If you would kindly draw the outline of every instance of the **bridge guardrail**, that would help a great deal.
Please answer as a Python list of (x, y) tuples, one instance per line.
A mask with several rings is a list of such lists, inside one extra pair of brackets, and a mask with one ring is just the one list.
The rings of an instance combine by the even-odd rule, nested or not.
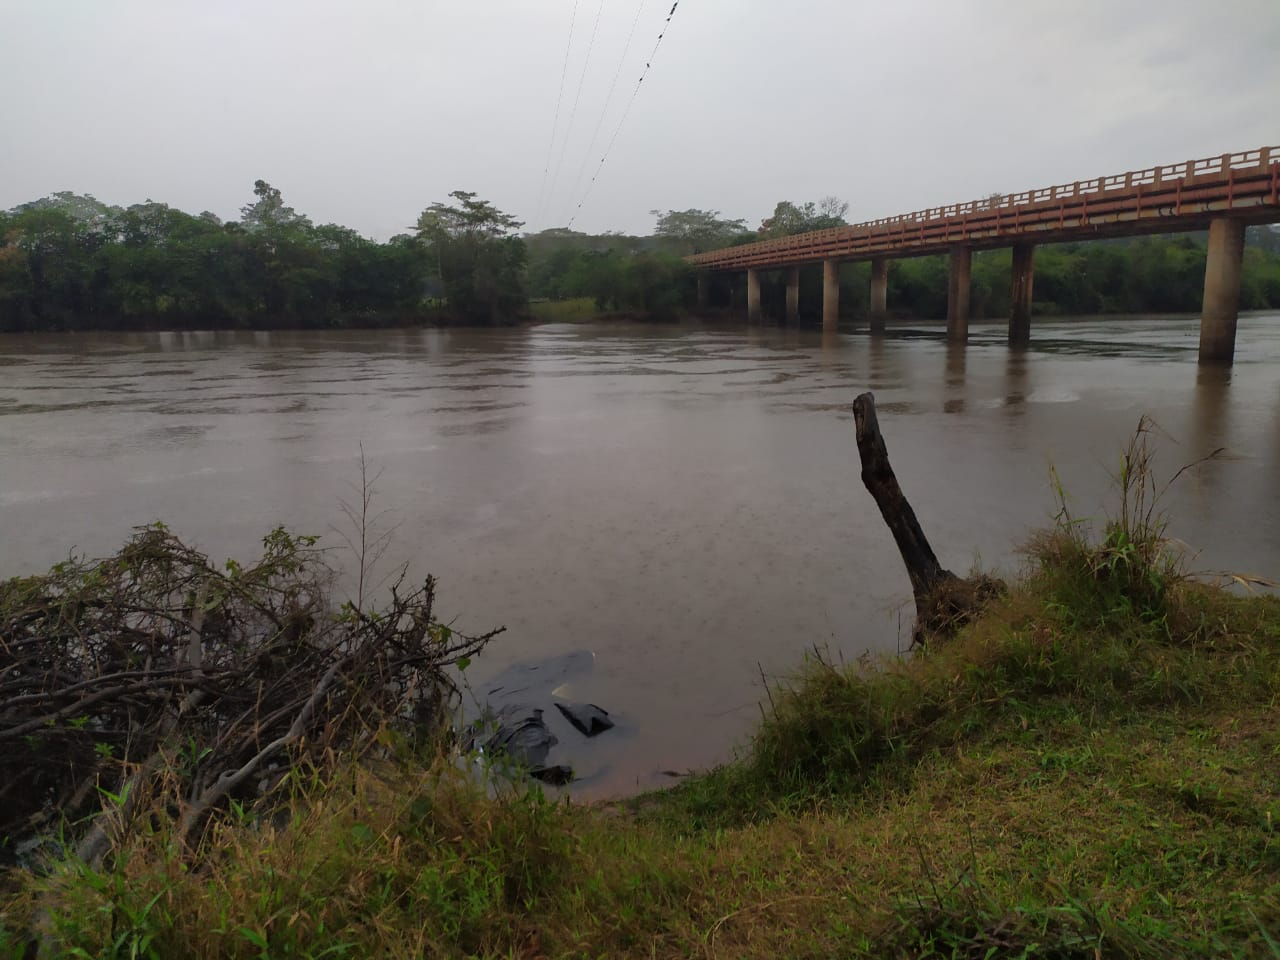
[(892, 217), (881, 218), (850, 225), (696, 254), (687, 258), (692, 263), (714, 266), (723, 261), (738, 261), (755, 256), (823, 248), (835, 243), (876, 234), (889, 235), (896, 226), (904, 237), (908, 226), (920, 228), (943, 221), (962, 220), (976, 214), (995, 213), (995, 226), (1000, 227), (1002, 212), (1011, 211), (1016, 225), (1019, 211), (1081, 198), (1087, 207), (1089, 197), (1119, 190), (1136, 190), (1139, 209), (1142, 203), (1144, 187), (1176, 185), (1180, 198), (1183, 186), (1208, 177), (1231, 180), (1235, 171), (1264, 169), (1273, 163), (1280, 164), (1280, 146), (1266, 146), (1260, 148), (1104, 176), (980, 200), (937, 206)]

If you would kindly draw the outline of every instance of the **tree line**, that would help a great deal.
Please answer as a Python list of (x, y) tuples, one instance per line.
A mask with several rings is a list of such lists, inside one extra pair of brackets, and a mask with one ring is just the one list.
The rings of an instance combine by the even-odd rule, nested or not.
[(68, 329), (164, 329), (378, 326), (424, 323), (500, 323), (520, 318), (527, 305), (524, 244), (516, 232), (522, 224), (469, 193), (456, 191), (449, 202), (434, 203), (419, 216), (416, 232), (377, 242), (338, 224), (317, 225), (284, 202), (280, 191), (261, 179), (254, 184), (254, 201), (243, 207), (238, 221), (225, 222), (209, 211), (196, 216), (152, 200), (124, 208), (107, 205), (89, 196), (63, 192), (0, 213), (0, 331), (52, 331)]
[[(109, 206), (87, 195), (62, 192), (0, 213), (0, 331), (382, 326), (424, 324), (504, 324), (528, 318), (530, 301), (588, 300), (597, 312), (673, 320), (696, 309), (696, 275), (682, 259), (690, 253), (845, 224), (849, 205), (833, 196), (799, 204), (784, 200), (755, 228), (712, 210), (653, 211), (655, 225), (650, 235), (588, 234), (561, 228), (521, 234), (522, 222), (469, 192), (457, 191), (421, 212), (414, 231), (378, 243), (338, 224), (317, 224), (285, 203), (279, 189), (259, 179), (238, 220), (224, 221), (213, 213), (190, 214), (153, 200), (127, 207)], [(1200, 306), (1205, 256), (1204, 236), (1185, 234), (1040, 247), (1036, 253), (1035, 308), (1038, 313), (1084, 314), (1196, 311)], [(946, 258), (926, 257), (893, 262), (890, 273), (890, 310), (921, 319), (946, 315)], [(1249, 230), (1241, 302), (1243, 309), (1280, 308), (1280, 230), (1260, 226)], [(1009, 250), (977, 253), (973, 260), (971, 305), (975, 318), (1006, 316), (1009, 308)], [(870, 268), (861, 263), (842, 268), (842, 310), (849, 317), (866, 312)], [(711, 287), (715, 306), (736, 311), (741, 305), (744, 284), (721, 276)], [(820, 308), (820, 281), (813, 270), (802, 272), (802, 321), (814, 320)], [(765, 309), (781, 316), (782, 274), (764, 274)]]

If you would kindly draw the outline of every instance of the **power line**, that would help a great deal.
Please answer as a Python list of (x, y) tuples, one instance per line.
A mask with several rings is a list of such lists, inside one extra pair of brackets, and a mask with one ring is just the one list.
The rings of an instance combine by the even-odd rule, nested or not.
[(660, 32), (625, 110), (611, 138), (582, 199), (576, 206), (574, 214), (570, 219), (567, 228), (571, 228), (579, 212), (589, 197), (612, 150), (637, 98), (643, 82), (650, 70), (653, 61), (679, 4), (679, 0), (675, 0), (663, 24), (662, 32)]
[(534, 221), (536, 224), (540, 221), (546, 190), (551, 158), (553, 152), (556, 132), (566, 76), (568, 67), (579, 0), (575, 0), (573, 7), (560, 84), (553, 120), (551, 135)]
[(642, 12), (648, 0), (640, 0), (617, 67), (594, 130), (570, 191), (570, 201), (576, 195), (592, 151), (596, 143), (628, 54)]
[(583, 66), (560, 153), (555, 170), (552, 176), (549, 197), (554, 198), (556, 186), (573, 127), (574, 121), (587, 73), (604, 3), (604, 0), (600, 0), (584, 60)]

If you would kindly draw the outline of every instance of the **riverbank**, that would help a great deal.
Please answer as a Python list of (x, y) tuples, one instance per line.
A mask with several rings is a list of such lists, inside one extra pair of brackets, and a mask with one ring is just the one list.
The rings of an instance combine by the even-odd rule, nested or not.
[[(561, 300), (535, 300), (530, 302), (528, 321), (535, 323), (643, 323), (655, 320), (639, 311), (613, 311), (600, 309), (592, 298), (570, 298)], [(1154, 315), (1119, 311), (1067, 317), (1055, 303), (1036, 303), (1033, 319), (1067, 322), (1094, 322), (1121, 323), (1181, 320), (1199, 320), (1199, 311), (1169, 311)], [(703, 322), (708, 319), (741, 326), (746, 323), (745, 304), (734, 307), (718, 307), (695, 311), (682, 310), (665, 322)], [(889, 313), (890, 330), (896, 325), (915, 326), (936, 326), (945, 324), (945, 313), (935, 316), (922, 315), (912, 311), (899, 309)], [(771, 304), (772, 312), (765, 317), (765, 325), (815, 328), (821, 325), (819, 317), (812, 317), (788, 324), (784, 319), (782, 305)], [(864, 313), (840, 317), (840, 328), (845, 332), (866, 330), (870, 318)], [(974, 323), (1002, 322), (1005, 318), (996, 316), (974, 316)], [(1241, 311), (1241, 318), (1262, 314), (1266, 311)]]
[(1183, 579), (1148, 526), (1087, 541), (1068, 525), (1036, 541), (1027, 578), (955, 638), (911, 658), (841, 666), (810, 657), (794, 681), (772, 691), (749, 749), (734, 762), (629, 802), (587, 805), (551, 801), (537, 788), (495, 787), (486, 793), (448, 764), (386, 764), (297, 785), (293, 817), (278, 830), (231, 819), (213, 828), (202, 863), (190, 870), (169, 843), (162, 810), (127, 843), (108, 872), (62, 867), (46, 879), (7, 876), (0, 920), (0, 956), (17, 956), (37, 904), (49, 909), (51, 943), (92, 956), (491, 956), (495, 957), (1274, 956), (1280, 939), (1280, 791), (1273, 772), (1280, 716), (1280, 599), (1235, 593)]
[(736, 314), (724, 308), (694, 310), (681, 306), (654, 313), (639, 309), (601, 309), (593, 298), (581, 297), (558, 300), (531, 300), (529, 304), (529, 320), (534, 323), (629, 323), (633, 324), (699, 322), (711, 317), (722, 319), (736, 318)]

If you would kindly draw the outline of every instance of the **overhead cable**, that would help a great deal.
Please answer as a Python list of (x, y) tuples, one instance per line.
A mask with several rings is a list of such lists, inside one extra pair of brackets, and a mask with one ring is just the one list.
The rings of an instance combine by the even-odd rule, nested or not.
[(641, 15), (647, 0), (640, 0), (614, 75), (589, 143), (583, 154), (583, 158), (569, 193), (570, 201), (576, 196), (593, 149), (597, 141), (623, 69)]
[(555, 142), (564, 87), (569, 62), (578, 5), (578, 0), (575, 0), (572, 12), (568, 38), (559, 89), (557, 98), (548, 150), (534, 221), (536, 223), (540, 221), (546, 192), (547, 181), (550, 169), (550, 164)]
[(555, 189), (573, 128), (575, 118), (588, 69), (595, 40), (598, 31), (604, 0), (600, 0), (594, 22), (568, 123), (557, 164), (552, 175), (551, 184), (548, 194), (549, 201), (553, 202), (555, 194)]
[(665, 34), (669, 27), (680, 0), (675, 0), (666, 18), (652, 50), (625, 110), (590, 181), (582, 199), (577, 205), (567, 227), (571, 228), (579, 212), (590, 195), (629, 115), (643, 83), (649, 72)]

